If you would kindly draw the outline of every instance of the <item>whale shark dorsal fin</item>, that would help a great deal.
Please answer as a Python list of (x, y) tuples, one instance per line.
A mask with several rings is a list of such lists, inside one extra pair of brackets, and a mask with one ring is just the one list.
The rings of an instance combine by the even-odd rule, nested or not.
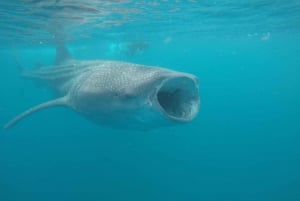
[(40, 110), (51, 107), (60, 106), (68, 106), (68, 100), (67, 96), (65, 96), (60, 98), (48, 101), (35, 106), (25, 111), (14, 118), (7, 123), (4, 127), (4, 129), (7, 129), (13, 126), (26, 117)]
[(69, 51), (65, 45), (66, 44), (61, 43), (57, 43), (56, 46), (56, 53), (55, 64), (58, 65), (62, 64), (62, 63), (66, 62), (71, 59), (71, 55)]

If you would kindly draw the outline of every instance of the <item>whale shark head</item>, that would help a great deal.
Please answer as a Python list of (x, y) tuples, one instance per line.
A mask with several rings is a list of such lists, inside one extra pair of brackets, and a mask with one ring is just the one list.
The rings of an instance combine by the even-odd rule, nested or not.
[[(73, 108), (99, 124), (122, 128), (136, 128), (149, 129), (155, 127), (168, 126), (176, 124), (190, 122), (197, 116), (200, 107), (199, 86), (199, 82), (197, 77), (191, 74), (179, 72), (162, 68), (156, 68), (141, 66), (136, 67), (133, 64), (123, 63), (112, 63), (115, 68), (109, 68), (107, 75), (112, 74), (113, 71), (114, 76), (109, 79), (96, 79), (103, 76), (103, 73), (99, 72), (101, 74), (94, 73), (86, 83), (80, 83), (80, 87), (76, 87), (77, 90), (71, 97)], [(110, 64), (106, 64), (108, 67)]]

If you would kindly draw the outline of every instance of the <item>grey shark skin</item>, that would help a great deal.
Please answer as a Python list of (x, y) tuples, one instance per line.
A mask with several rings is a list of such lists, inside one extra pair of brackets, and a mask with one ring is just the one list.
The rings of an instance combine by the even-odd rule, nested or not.
[(199, 85), (197, 77), (191, 74), (180, 72), (158, 67), (147, 66), (131, 63), (116, 61), (99, 60), (89, 61), (80, 61), (71, 59), (66, 49), (61, 45), (57, 50), (56, 65), (49, 67), (45, 67), (29, 72), (24, 73), (23, 76), (44, 81), (60, 96), (58, 98), (41, 104), (29, 109), (7, 123), (3, 128), (8, 128), (13, 126), (25, 117), (39, 110), (50, 107), (59, 106), (64, 106), (72, 109), (78, 112), (94, 122), (104, 125), (120, 128), (147, 129), (192, 121), (198, 115), (200, 103), (199, 92)]

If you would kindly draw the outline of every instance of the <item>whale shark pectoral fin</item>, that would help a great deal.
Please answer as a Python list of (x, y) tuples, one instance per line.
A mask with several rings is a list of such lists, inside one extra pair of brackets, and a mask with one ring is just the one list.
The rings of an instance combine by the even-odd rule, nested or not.
[(4, 129), (7, 129), (13, 126), (26, 117), (40, 110), (51, 107), (60, 106), (68, 106), (68, 100), (67, 96), (65, 96), (60, 98), (52, 100), (42, 103), (27, 110), (17, 116), (8, 122), (4, 127)]

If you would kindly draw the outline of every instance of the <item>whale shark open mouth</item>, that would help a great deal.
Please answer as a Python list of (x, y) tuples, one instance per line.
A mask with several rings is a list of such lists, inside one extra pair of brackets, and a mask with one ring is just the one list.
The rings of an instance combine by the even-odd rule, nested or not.
[(182, 76), (180, 77), (170, 78), (162, 82), (156, 93), (156, 98), (160, 109), (164, 114), (164, 115), (173, 120), (181, 122), (187, 122), (193, 120), (196, 116), (199, 110), (200, 103), (198, 82), (196, 78), (191, 78), (187, 76)]

